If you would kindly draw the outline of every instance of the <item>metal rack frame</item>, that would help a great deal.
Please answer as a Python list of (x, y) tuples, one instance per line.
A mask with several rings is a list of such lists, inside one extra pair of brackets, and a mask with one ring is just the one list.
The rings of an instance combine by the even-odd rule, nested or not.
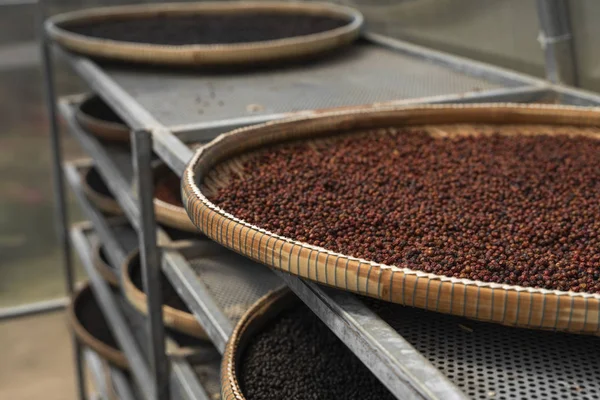
[[(111, 329), (130, 364), (133, 378), (142, 398), (147, 398), (147, 392), (151, 385), (144, 387), (146, 380), (150, 379), (148, 360), (149, 356), (148, 347), (138, 340), (130, 329), (127, 321), (110, 288), (95, 269), (92, 263), (92, 249), (87, 237), (96, 234), (107, 250), (106, 254), (113, 262), (118, 261), (121, 266), (127, 255), (125, 250), (120, 242), (115, 240), (115, 235), (113, 227), (129, 223), (121, 218), (107, 220), (94, 206), (89, 203), (82, 192), (80, 179), (82, 167), (89, 167), (89, 163), (74, 163), (66, 163), (65, 168), (67, 180), (72, 188), (82, 209), (92, 223), (77, 223), (70, 231), (71, 239), (82, 261), (90, 280), (94, 294)], [(178, 346), (172, 340), (167, 340), (169, 347), (169, 352), (175, 355), (171, 357), (166, 357), (170, 371), (168, 377), (170, 385), (170, 393), (177, 394), (176, 398), (209, 400), (210, 399), (194, 374), (186, 356), (178, 355)], [(137, 398), (128, 379), (117, 369), (111, 368), (111, 374), (116, 391), (124, 397)], [(97, 368), (93, 370), (98, 374)]]
[[(150, 313), (149, 340), (151, 351), (150, 364), (145, 363), (123, 320), (116, 311), (108, 289), (92, 268), (87, 268), (106, 315), (133, 368), (133, 374), (146, 399), (167, 399), (170, 393), (185, 393), (188, 398), (203, 398), (202, 389), (195, 385), (189, 369), (175, 362), (170, 362), (171, 374), (165, 372), (169, 363), (165, 354), (165, 340), (162, 325), (158, 276), (160, 264), (156, 242), (156, 227), (152, 202), (152, 186), (150, 160), (152, 150), (180, 176), (194, 152), (185, 143), (210, 139), (219, 133), (236, 127), (280, 118), (291, 114), (272, 114), (255, 117), (243, 117), (189, 125), (164, 126), (128, 92), (115, 81), (101, 66), (86, 58), (60, 51), (76, 73), (119, 114), (132, 130), (132, 140), (135, 150), (128, 169), (117, 165), (106, 148), (80, 130), (72, 117), (72, 99), (60, 102), (60, 108), (70, 130), (93, 158), (131, 223), (139, 233), (142, 252), (142, 267)], [(415, 399), (462, 399), (466, 397), (455, 385), (425, 359), (403, 338), (376, 316), (352, 295), (324, 288), (296, 277), (280, 273), (282, 279), (378, 377), (396, 397)], [(501, 101), (527, 102), (544, 100), (583, 105), (600, 105), (600, 96), (548, 82), (522, 74), (376, 35), (367, 33), (363, 37), (373, 44), (433, 65), (510, 86), (498, 89), (395, 101), (394, 104)], [(233, 328), (181, 255), (171, 251), (165, 251), (162, 257), (162, 269), (209, 335), (218, 350), (222, 351)], [(47, 88), (46, 96), (51, 119), (51, 133), (58, 226), (64, 258), (67, 287), (71, 293), (73, 285), (71, 247), (68, 231), (63, 173), (73, 182), (76, 171), (72, 165), (63, 169), (50, 45), (46, 37), (41, 44)], [(90, 208), (88, 214), (103, 241), (116, 249), (117, 244), (99, 214)], [(79, 348), (77, 348), (79, 394), (81, 399), (85, 398)], [(111, 261), (120, 261), (122, 254), (110, 252)], [(138, 194), (131, 191), (131, 181), (137, 182)], [(76, 234), (73, 241), (80, 246), (80, 240)], [(299, 112), (308, 115), (314, 111)]]

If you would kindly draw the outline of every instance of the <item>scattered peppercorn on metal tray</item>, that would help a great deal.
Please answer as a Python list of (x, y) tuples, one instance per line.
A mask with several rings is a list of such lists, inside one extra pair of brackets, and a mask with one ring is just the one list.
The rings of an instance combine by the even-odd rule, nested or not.
[[(183, 201), (194, 224), (212, 239), (244, 255), (275, 268), (331, 286), (399, 304), (506, 325), (590, 334), (600, 333), (598, 264), (594, 194), (598, 188), (593, 163), (600, 136), (600, 112), (596, 109), (555, 106), (503, 104), (437, 105), (335, 112), (239, 129), (221, 136), (198, 151), (186, 169), (182, 182)], [(407, 189), (391, 185), (386, 175), (396, 169), (403, 173), (392, 178), (403, 182)], [(462, 209), (456, 209), (457, 196), (463, 196)], [(443, 212), (444, 221), (437, 221), (436, 213)], [(406, 236), (407, 243), (393, 241)], [(324, 183), (325, 174), (335, 178)], [(438, 184), (441, 190), (426, 191)], [(435, 176), (434, 182), (420, 179)], [(353, 173), (345, 177), (339, 170)], [(563, 220), (555, 219), (569, 211)], [(522, 164), (514, 158), (525, 157)], [(362, 203), (351, 203), (358, 197)]]

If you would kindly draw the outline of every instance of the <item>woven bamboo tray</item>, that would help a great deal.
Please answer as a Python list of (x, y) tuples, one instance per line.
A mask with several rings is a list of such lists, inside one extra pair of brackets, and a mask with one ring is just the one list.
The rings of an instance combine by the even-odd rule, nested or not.
[[(393, 397), (375, 377), (371, 375), (372, 381), (363, 380), (365, 374), (373, 374), (356, 359), (342, 342), (323, 326), (321, 333), (331, 335), (335, 342), (328, 340), (326, 344), (318, 340), (317, 333), (308, 327), (313, 325), (313, 320), (299, 320), (302, 332), (295, 332), (311, 344), (301, 350), (294, 346), (294, 355), (290, 354), (290, 344), (295, 342), (298, 338), (283, 337), (277, 342), (282, 348), (273, 348), (273, 353), (267, 357), (261, 365), (269, 363), (269, 357), (287, 357), (288, 367), (299, 362), (296, 358), (304, 355), (306, 364), (294, 370), (288, 369), (280, 364), (276, 369), (267, 367), (254, 377), (263, 381), (260, 383), (276, 386), (269, 389), (262, 387), (263, 391), (270, 392), (268, 396), (264, 392), (256, 393), (256, 386), (253, 394), (245, 388), (242, 376), (244, 370), (249, 371), (250, 365), (244, 365), (245, 355), (254, 340), (280, 321), (282, 313), (301, 307), (306, 307), (287, 287), (266, 294), (251, 306), (239, 321), (227, 343), (221, 362), (221, 398), (225, 400), (242, 400), (249, 397), (260, 398), (274, 396), (273, 391), (278, 391), (278, 397), (282, 398), (349, 398), (339, 393), (333, 395), (329, 390), (335, 390), (334, 385), (347, 385), (355, 387), (344, 386), (347, 394), (353, 393), (355, 398), (359, 398), (371, 390), (376, 390), (377, 395), (369, 398), (388, 399)], [(328, 353), (326, 357), (334, 357), (337, 353), (341, 359), (336, 359), (338, 365), (337, 372), (333, 373), (323, 366), (316, 365), (324, 353), (335, 348), (335, 353)], [(328, 372), (332, 375), (311, 387), (301, 386), (295, 389), (288, 387), (297, 384), (298, 379), (306, 383), (317, 375), (322, 376)], [(367, 382), (381, 387), (368, 389), (358, 386)], [(359, 363), (363, 369), (360, 373), (353, 363)], [(306, 314), (317, 320), (310, 310), (306, 309)], [(344, 376), (345, 382), (341, 383), (338, 374)], [(305, 372), (306, 367), (315, 369), (310, 372)], [(274, 371), (282, 375), (277, 377), (273, 376)], [(277, 365), (279, 360), (270, 360)], [(303, 377), (296, 376), (304, 371)], [(354, 360), (350, 362), (348, 355)], [(349, 376), (354, 373), (359, 376)], [(258, 367), (253, 363), (252, 368)]]
[(102, 212), (113, 215), (122, 215), (123, 212), (115, 198), (111, 195), (109, 190), (97, 170), (93, 167), (87, 169), (83, 172), (82, 187), (83, 191), (90, 202), (96, 206)]
[(267, 324), (271, 321), (280, 313), (294, 304), (299, 301), (286, 287), (267, 294), (261, 298), (247, 310), (235, 327), (233, 332), (227, 343), (221, 364), (221, 396), (223, 400), (241, 400), (245, 399), (237, 377), (240, 358), (248, 344), (249, 340)]
[(86, 131), (101, 139), (116, 142), (121, 142), (128, 143), (130, 139), (130, 130), (110, 108), (101, 98), (95, 95), (88, 95), (78, 106), (75, 113), (75, 117), (77, 121), (82, 127)]
[(100, 274), (103, 278), (107, 282), (114, 287), (119, 287), (120, 285), (118, 274), (118, 272), (111, 266), (104, 253), (104, 248), (100, 244), (96, 243), (93, 249), (93, 263), (96, 269)]
[(200, 233), (189, 217), (183, 205), (176, 205), (157, 197), (158, 183), (163, 179), (168, 179), (169, 174), (175, 176), (175, 175), (166, 164), (161, 162), (154, 165), (153, 170), (154, 174), (155, 190), (154, 203), (156, 220), (163, 225), (186, 232), (197, 233), (200, 235)]
[(410, 126), (426, 126), (448, 135), (476, 134), (473, 124), (477, 124), (477, 133), (486, 130), (492, 133), (498, 124), (515, 125), (527, 132), (535, 133), (535, 129), (528, 129), (527, 125), (561, 125), (573, 133), (599, 138), (600, 114), (597, 109), (570, 107), (508, 104), (481, 104), (477, 105), (428, 105), (411, 107), (369, 108), (333, 112), (311, 117), (304, 117), (239, 129), (221, 136), (199, 150), (186, 169), (182, 184), (184, 203), (192, 221), (210, 238), (237, 252), (275, 268), (328, 285), (387, 301), (470, 318), (513, 326), (591, 334), (600, 334), (600, 295), (531, 288), (446, 277), (351, 257), (277, 235), (252, 225), (229, 214), (208, 200), (205, 193), (227, 184), (227, 174), (234, 173), (241, 157), (266, 146), (292, 140), (322, 139), (340, 133), (363, 129)]
[[(124, 290), (126, 297), (133, 306), (141, 313), (147, 316), (147, 297), (145, 293), (137, 287), (132, 278), (137, 274), (141, 274), (140, 267), (139, 252), (137, 249), (128, 256), (122, 268)], [(200, 339), (207, 340), (208, 336), (191, 312), (179, 309), (163, 303), (163, 321), (165, 326), (177, 331)], [(165, 285), (169, 284), (164, 278), (163, 283), (163, 294), (165, 291)], [(174, 288), (172, 292), (176, 295)]]
[[(101, 310), (97, 303), (90, 286), (86, 283), (74, 296), (68, 310), (68, 321), (79, 341), (93, 350), (113, 365), (122, 369), (129, 369), (129, 364), (123, 352), (115, 346), (116, 342), (113, 337), (109, 327), (105, 320)], [(94, 327), (89, 324), (93, 320), (98, 325)]]
[[(359, 12), (350, 8), (324, 3), (301, 3), (259, 2), (210, 2), (149, 4), (107, 7), (71, 12), (52, 17), (46, 23), (45, 28), (51, 38), (67, 49), (90, 56), (134, 62), (173, 65), (207, 65), (248, 64), (299, 58), (328, 51), (351, 42), (358, 36), (364, 18)], [(251, 12), (264, 12), (299, 15), (314, 15), (335, 17), (349, 21), (342, 27), (319, 33), (273, 40), (232, 44), (224, 44), (160, 45), (117, 41), (86, 36), (69, 31), (70, 26), (100, 21), (178, 16), (202, 14), (217, 15), (243, 14)]]

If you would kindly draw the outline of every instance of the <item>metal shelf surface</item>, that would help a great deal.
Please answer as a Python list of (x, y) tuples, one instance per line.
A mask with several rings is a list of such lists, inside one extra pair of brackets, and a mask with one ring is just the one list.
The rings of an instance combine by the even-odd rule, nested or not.
[[(488, 99), (496, 97), (518, 99), (522, 90), (543, 90), (547, 82), (526, 75), (424, 48), (373, 34), (365, 34), (363, 39), (343, 50), (322, 59), (302, 64), (247, 70), (212, 71), (208, 70), (165, 69), (126, 66), (122, 64), (98, 64), (86, 58), (63, 51), (62, 52), (76, 72), (119, 113), (133, 130), (144, 129), (154, 133), (155, 151), (166, 159), (165, 147), (182, 153), (187, 151), (170, 134), (176, 132), (187, 141), (206, 140), (229, 128), (285, 117), (300, 112), (377, 103), (390, 104)], [(175, 169), (181, 168), (174, 159), (166, 161)]]
[(387, 102), (403, 99), (420, 98), (440, 95), (461, 94), (497, 89), (505, 86), (482, 77), (477, 77), (366, 42), (361, 42), (322, 60), (299, 65), (249, 71), (235, 71), (228, 74), (221, 72), (193, 72), (144, 70), (107, 67), (106, 73), (160, 123), (168, 128), (241, 118), (291, 113), (298, 111)]
[(224, 352), (226, 343), (233, 331), (234, 326), (248, 308), (261, 297), (271, 291), (284, 285), (270, 269), (247, 259), (209, 240), (196, 243), (193, 247), (181, 251), (181, 258), (177, 259), (172, 253), (165, 257), (163, 263), (163, 270), (188, 306), (196, 314), (210, 313), (212, 324), (217, 331), (210, 335), (215, 346), (220, 352)]
[(600, 371), (593, 367), (597, 359), (597, 349), (600, 342), (599, 337), (507, 327), (396, 305), (377, 303), (365, 298), (365, 303), (374, 310), (434, 365), (453, 380), (472, 399), (482, 400), (491, 399), (537, 399), (564, 400), (569, 399), (600, 400)]

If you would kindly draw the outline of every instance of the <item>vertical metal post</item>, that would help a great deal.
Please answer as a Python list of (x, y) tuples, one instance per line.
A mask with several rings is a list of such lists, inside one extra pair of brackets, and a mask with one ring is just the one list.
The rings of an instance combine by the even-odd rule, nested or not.
[[(72, 298), (74, 287), (74, 276), (72, 255), (70, 238), (68, 228), (68, 213), (66, 201), (65, 186), (62, 164), (62, 152), (60, 134), (57, 115), (55, 86), (52, 55), (49, 41), (45, 33), (44, 26), (45, 15), (44, 2), (40, 0), (38, 4), (37, 11), (39, 38), (45, 88), (45, 96), (49, 117), (50, 137), (52, 156), (52, 174), (54, 193), (55, 221), (57, 233), (63, 256), (65, 284), (68, 295)], [(72, 332), (72, 339), (77, 381), (78, 399), (83, 400), (87, 399), (83, 365), (83, 349)]]
[(546, 77), (552, 82), (570, 85), (577, 85), (577, 74), (573, 44), (573, 37), (570, 24), (568, 2), (567, 0), (537, 0), (537, 8), (540, 27), (540, 33), (538, 38), (545, 54)]
[(138, 189), (136, 194), (140, 209), (141, 220), (139, 225), (140, 251), (144, 289), (147, 295), (147, 300), (149, 331), (149, 348), (150, 364), (155, 386), (157, 399), (164, 400), (169, 399), (169, 376), (168, 365), (165, 350), (165, 339), (163, 322), (160, 260), (156, 240), (156, 227), (153, 198), (153, 182), (151, 166), (152, 144), (152, 138), (150, 133), (146, 131), (132, 131), (134, 177)]

